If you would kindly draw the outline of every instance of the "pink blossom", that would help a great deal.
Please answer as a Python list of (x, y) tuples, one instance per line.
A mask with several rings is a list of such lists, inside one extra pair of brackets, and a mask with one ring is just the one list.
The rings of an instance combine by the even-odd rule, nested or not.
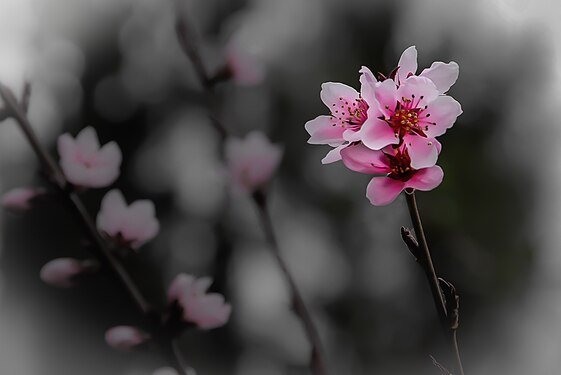
[(75, 285), (75, 277), (84, 272), (91, 269), (91, 264), (87, 261), (82, 261), (72, 258), (57, 258), (46, 263), (40, 270), (40, 277), (43, 282), (52, 286), (67, 288)]
[(212, 283), (212, 279), (207, 277), (197, 279), (193, 276), (183, 273), (176, 276), (169, 287), (168, 294), (168, 299), (170, 303), (177, 302), (182, 309), (182, 316), (184, 321), (193, 323), (202, 329), (210, 329), (220, 327), (228, 322), (231, 311), (231, 305), (226, 303), (222, 295), (215, 293), (207, 293), (207, 290)]
[(433, 166), (426, 168), (416, 169), (412, 167), (407, 147), (403, 145), (398, 148), (387, 147), (383, 150), (372, 150), (360, 143), (356, 143), (345, 148), (341, 153), (344, 165), (354, 171), (375, 175), (368, 185), (366, 195), (372, 204), (378, 206), (390, 204), (404, 189), (415, 189), (425, 191), (432, 190), (442, 182), (443, 172), (439, 166)]
[[(457, 63), (453, 61), (449, 63), (435, 62), (428, 68), (424, 69), (419, 76), (430, 79), (435, 85), (440, 95), (443, 94), (449, 90), (451, 86), (455, 83), (459, 75), (459, 67)], [(417, 51), (415, 46), (411, 46), (403, 52), (398, 63), (398, 68), (396, 74), (395, 80), (398, 85), (402, 84), (411, 76), (415, 76), (417, 69)]]
[(377, 81), (369, 69), (364, 66), (361, 70), (362, 91), (367, 93), (368, 98), (374, 96), (375, 100), (368, 100), (370, 107), (367, 118), (362, 127), (360, 139), (368, 148), (379, 150), (389, 145), (395, 145), (405, 142), (414, 168), (419, 169), (435, 165), (438, 155), (440, 146), (435, 138), (445, 133), (447, 129), (451, 127), (462, 112), (460, 104), (452, 98), (443, 94), (452, 86), (457, 79), (459, 71), (458, 63), (452, 62), (448, 63), (434, 62), (430, 68), (423, 70), (419, 76), (415, 75), (417, 68), (417, 49), (413, 46), (404, 51), (395, 70), (395, 77)]
[(227, 67), (234, 81), (240, 85), (247, 86), (253, 86), (259, 84), (264, 80), (265, 74), (265, 70), (261, 61), (248, 51), (235, 42), (230, 42), (225, 49), (227, 61)]
[(58, 139), (58, 150), (60, 157), (60, 165), (68, 181), (77, 186), (98, 188), (108, 186), (114, 182), (119, 175), (119, 171), (122, 159), (122, 154), (117, 144), (113, 140), (100, 148), (98, 137), (94, 128), (90, 127), (86, 127), (74, 138), (68, 133), (61, 135)]
[(282, 157), (283, 151), (281, 147), (271, 143), (263, 133), (258, 131), (253, 131), (248, 134), (245, 139), (230, 138), (226, 140), (225, 149), (225, 156), (228, 166), (230, 175), (235, 185), (249, 192), (253, 192), (265, 187), (265, 186), (272, 178), (280, 164)]
[(39, 188), (25, 188), (15, 188), (7, 192), (2, 196), (1, 203), (4, 208), (9, 209), (15, 211), (24, 211), (29, 210), (32, 206), (32, 200), (36, 197), (44, 193), (44, 190)]
[(363, 126), (371, 115), (370, 106), (374, 104), (376, 100), (374, 95), (376, 80), (368, 68), (362, 67), (361, 72), (361, 94), (353, 88), (341, 83), (326, 82), (322, 84), (320, 95), (322, 101), (330, 110), (330, 115), (321, 115), (305, 123), (305, 129), (311, 135), (307, 143), (314, 144), (327, 144), (334, 147), (322, 161), (323, 165), (341, 160), (340, 151), (351, 142), (361, 140)]
[(155, 237), (159, 231), (159, 223), (155, 215), (155, 207), (152, 201), (146, 200), (138, 200), (127, 206), (126, 202), (121, 192), (117, 189), (113, 189), (106, 194), (101, 203), (101, 208), (97, 218), (97, 228), (111, 237), (118, 242), (134, 249), (137, 249), (145, 243)]
[(130, 326), (115, 326), (106, 331), (105, 336), (105, 340), (109, 346), (117, 350), (125, 351), (129, 351), (142, 344), (149, 340), (150, 336), (145, 332), (136, 327)]

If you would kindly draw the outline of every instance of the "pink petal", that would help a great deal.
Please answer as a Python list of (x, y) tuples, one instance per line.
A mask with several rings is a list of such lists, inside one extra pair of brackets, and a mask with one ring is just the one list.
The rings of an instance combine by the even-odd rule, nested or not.
[(251, 86), (259, 84), (264, 80), (265, 74), (265, 69), (260, 60), (236, 43), (231, 42), (227, 45), (226, 50), (228, 65), (232, 73), (234, 81), (239, 84), (245, 86)]
[(44, 193), (44, 189), (32, 188), (16, 188), (7, 192), (2, 196), (1, 203), (4, 208), (9, 209), (15, 211), (26, 211), (32, 207), (31, 201), (36, 197)]
[(121, 225), (120, 231), (124, 238), (127, 240), (135, 242), (134, 248), (136, 248), (153, 238), (157, 233), (157, 229), (159, 229), (159, 224), (155, 225), (157, 221), (155, 217), (155, 207), (153, 202), (148, 200), (137, 200), (129, 206), (126, 212), (124, 220)]
[(57, 141), (57, 146), (59, 155), (63, 159), (74, 159), (74, 155), (77, 147), (74, 138), (70, 134), (66, 133), (61, 135), (60, 135)]
[(213, 293), (190, 300), (184, 311), (184, 319), (197, 324), (200, 329), (211, 329), (220, 327), (228, 322), (231, 311), (231, 306), (225, 303), (222, 295)]
[(99, 141), (96, 130), (92, 127), (85, 127), (76, 137), (76, 146), (79, 151), (84, 155), (89, 156), (93, 154), (98, 151), (100, 146)]
[(362, 142), (368, 147), (375, 150), (379, 150), (391, 144), (399, 144), (399, 137), (396, 135), (394, 130), (384, 121), (377, 118), (369, 118), (362, 127), (361, 135), (362, 133)]
[(426, 119), (436, 125), (428, 124), (427, 125), (429, 129), (424, 133), (430, 137), (436, 137), (445, 133), (447, 129), (451, 128), (459, 115), (463, 113), (460, 103), (451, 97), (449, 96), (440, 96), (430, 103), (426, 111), (427, 114), (430, 113), (430, 117)]
[[(379, 109), (385, 117), (390, 117), (396, 107), (398, 99), (398, 91), (395, 83), (392, 79), (388, 79), (379, 84), (375, 92), (376, 99), (379, 104)], [(372, 118), (369, 111), (369, 118)]]
[(420, 169), (430, 167), (435, 165), (438, 157), (438, 151), (437, 144), (433, 138), (427, 138), (415, 135), (405, 135), (404, 141), (407, 147), (411, 161), (411, 166), (415, 169)]
[(127, 208), (125, 200), (121, 192), (117, 189), (113, 189), (106, 194), (102, 200), (100, 210), (97, 217), (97, 228), (111, 236), (115, 236), (120, 231), (127, 214)]
[(343, 134), (343, 137), (346, 142), (353, 142), (360, 141), (362, 136), (362, 132), (360, 128), (358, 131), (356, 131), (351, 129), (347, 129)]
[(396, 79), (400, 85), (403, 84), (410, 74), (415, 74), (417, 70), (417, 51), (415, 46), (411, 46), (406, 49), (402, 54), (398, 63), (398, 70), (396, 75)]
[(346, 167), (356, 172), (371, 174), (384, 174), (389, 173), (389, 169), (387, 157), (380, 151), (374, 151), (362, 144), (353, 144), (341, 151), (342, 160)]
[(122, 153), (119, 147), (116, 142), (112, 141), (104, 145), (99, 151), (96, 156), (94, 161), (96, 165), (111, 166), (117, 168), (121, 165), (122, 159)]
[(422, 169), (417, 172), (410, 180), (406, 182), (406, 188), (412, 188), (423, 191), (428, 191), (433, 189), (438, 186), (442, 182), (444, 174), (442, 169), (438, 166), (433, 166), (433, 167)]
[(191, 293), (192, 288), (195, 278), (191, 275), (186, 274), (182, 273), (176, 276), (172, 281), (168, 290), (168, 302), (172, 302), (176, 300), (178, 301), (182, 300), (183, 296), (187, 295)]
[(305, 129), (311, 136), (308, 141), (309, 144), (333, 144), (337, 143), (338, 145), (344, 142), (343, 137), (344, 128), (338, 125), (337, 121), (331, 116), (323, 115), (309, 121), (305, 125)]
[(328, 152), (324, 158), (321, 161), (322, 164), (328, 164), (341, 160), (341, 156), (340, 154), (343, 149), (349, 145), (345, 143), (345, 144), (339, 146), (335, 148)]
[(148, 334), (136, 327), (130, 326), (117, 326), (109, 329), (105, 334), (105, 340), (108, 345), (116, 350), (129, 351), (133, 349), (137, 346), (147, 341), (150, 337)]
[(421, 76), (431, 79), (436, 86), (440, 94), (447, 92), (450, 88), (456, 81), (459, 75), (459, 65), (455, 62), (446, 63), (440, 62), (434, 62), (430, 68), (424, 69), (420, 75)]
[(81, 262), (73, 258), (57, 258), (46, 263), (40, 270), (40, 277), (43, 282), (52, 286), (67, 288), (72, 286), (75, 284), (73, 278), (74, 277), (82, 272), (84, 268)]
[(370, 182), (367, 187), (367, 191), (366, 196), (370, 200), (371, 204), (377, 206), (381, 206), (386, 205), (394, 201), (401, 192), (405, 187), (405, 183), (401, 181), (392, 179), (388, 177), (374, 177)]
[(212, 285), (213, 281), (211, 277), (201, 277), (194, 282), (193, 286), (193, 290), (195, 294), (199, 295), (203, 295), (207, 292), (208, 288)]
[(226, 140), (225, 151), (225, 156), (232, 179), (238, 186), (250, 192), (254, 191), (262, 187), (269, 182), (278, 168), (282, 160), (283, 151), (282, 147), (271, 143), (263, 133), (258, 131), (255, 131), (248, 134), (245, 139), (241, 140), (230, 138)]
[(412, 100), (415, 108), (420, 108), (434, 101), (438, 97), (439, 93), (434, 83), (430, 79), (423, 77), (411, 76), (400, 86), (397, 93), (397, 97), (401, 100), (403, 98)]
[(320, 95), (321, 99), (326, 106), (331, 110), (334, 104), (337, 105), (340, 103), (342, 97), (344, 101), (353, 101), (359, 97), (358, 92), (353, 88), (344, 84), (340, 83), (326, 82), (321, 85), (321, 90)]
[(84, 187), (97, 188), (105, 187), (110, 185), (115, 182), (118, 177), (120, 173), (119, 168), (115, 168), (114, 166), (100, 167), (85, 169), (86, 175), (84, 180), (80, 184), (76, 184)]
[(378, 83), (374, 75), (369, 68), (363, 66), (359, 71), (361, 75), (359, 80), (361, 84), (361, 95), (364, 100), (370, 105), (368, 106), (373, 106), (375, 101), (375, 90)]
[(87, 167), (83, 163), (78, 163), (68, 160), (62, 159), (60, 163), (61, 168), (67, 180), (71, 183), (77, 186), (81, 186), (85, 187), (89, 185), (88, 175), (89, 171)]

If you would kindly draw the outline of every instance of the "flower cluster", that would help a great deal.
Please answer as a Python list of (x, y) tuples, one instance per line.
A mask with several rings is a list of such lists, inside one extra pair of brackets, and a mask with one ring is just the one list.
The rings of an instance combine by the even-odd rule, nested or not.
[(391, 203), (403, 189), (432, 190), (442, 182), (443, 170), (435, 164), (442, 147), (435, 137), (443, 135), (454, 123), (462, 111), (460, 104), (446, 93), (458, 78), (459, 68), (455, 62), (446, 63), (436, 62), (417, 76), (417, 51), (413, 45), (404, 51), (397, 66), (388, 77), (379, 74), (378, 80), (366, 66), (360, 69), (360, 92), (344, 84), (329, 82), (322, 85), (320, 97), (330, 111), (330, 115), (322, 115), (306, 123), (305, 128), (310, 135), (308, 142), (312, 144), (326, 144), (334, 147), (321, 162), (325, 164), (341, 160), (349, 169), (363, 173), (378, 175), (372, 179), (367, 188), (367, 197), (373, 205), (383, 205)]

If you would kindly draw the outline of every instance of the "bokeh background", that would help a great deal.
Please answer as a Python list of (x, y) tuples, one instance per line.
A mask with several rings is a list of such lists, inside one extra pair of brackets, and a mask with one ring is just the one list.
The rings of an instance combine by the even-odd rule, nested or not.
[[(450, 92), (463, 106), (464, 113), (442, 140), (444, 147), (438, 163), (445, 169), (445, 182), (435, 191), (417, 195), (436, 266), (441, 276), (453, 282), (461, 294), (461, 325), (459, 336), (466, 374), (557, 374), (561, 365), (561, 253), (560, 244), (561, 203), (559, 106), (561, 93), (559, 5), (552, 0), (401, 1), (333, 0), (109, 0), (87, 1), (51, 0), (0, 0), (0, 81), (20, 93), (25, 79), (34, 84), (29, 116), (42, 141), (54, 152), (57, 135), (94, 125), (103, 141), (116, 140), (125, 153), (122, 174), (116, 184), (129, 200), (144, 198), (155, 200), (163, 231), (126, 264), (155, 304), (163, 304), (163, 294), (170, 280), (179, 272), (214, 276), (213, 290), (224, 293), (235, 308), (230, 325), (210, 332), (190, 332), (180, 341), (188, 361), (201, 375), (224, 374), (255, 375), (306, 374), (308, 345), (296, 318), (290, 313), (288, 293), (264, 241), (254, 207), (246, 195), (230, 191), (221, 158), (220, 139), (208, 117), (210, 107), (190, 62), (181, 51), (173, 28), (176, 16), (186, 17), (196, 30), (205, 63), (211, 73), (225, 62), (225, 46), (237, 45), (256, 59), (266, 74), (257, 85), (220, 84), (213, 108), (235, 136), (257, 129), (264, 131), (286, 151), (283, 163), (271, 190), (273, 219), (283, 252), (317, 319), (335, 374), (439, 374), (427, 355), (438, 357), (444, 349), (426, 281), (400, 239), (399, 226), (410, 225), (403, 197), (388, 207), (371, 207), (364, 195), (369, 177), (351, 172), (338, 163), (322, 167), (320, 160), (328, 149), (307, 144), (304, 122), (327, 111), (319, 98), (320, 83), (333, 80), (358, 87), (358, 71), (362, 64), (382, 73), (392, 70), (405, 47), (417, 45), (420, 70), (435, 61), (457, 61), (461, 76)], [(37, 275), (42, 265), (56, 256), (87, 256), (79, 227), (56, 200), (45, 200), (28, 215), (0, 214), (0, 373), (8, 375), (114, 374), (143, 375), (166, 363), (157, 353), (117, 353), (106, 347), (102, 336), (107, 328), (120, 324), (137, 324), (142, 321), (129, 299), (107, 274), (69, 290), (56, 290), (41, 283)], [(3, 192), (17, 186), (44, 185), (34, 156), (13, 121), (5, 121), (0, 128), (0, 187)], [(105, 190), (83, 194), (94, 215)]]

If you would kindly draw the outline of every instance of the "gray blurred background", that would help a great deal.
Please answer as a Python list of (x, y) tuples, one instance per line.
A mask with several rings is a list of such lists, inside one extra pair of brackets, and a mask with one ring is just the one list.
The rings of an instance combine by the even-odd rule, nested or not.
[[(362, 64), (382, 73), (392, 70), (405, 47), (417, 45), (420, 71), (435, 61), (457, 61), (461, 76), (450, 92), (463, 106), (464, 114), (441, 140), (444, 146), (439, 162), (446, 172), (443, 184), (432, 192), (417, 195), (437, 270), (455, 284), (461, 295), (461, 325), (459, 336), (466, 374), (555, 375), (561, 367), (561, 232), (559, 104), (561, 100), (559, 5), (554, 0), (398, 1), (346, 0), (179, 0), (181, 12), (196, 28), (205, 63), (212, 72), (224, 61), (223, 47), (233, 40), (263, 63), (267, 76), (261, 84), (249, 88), (230, 83), (218, 86), (219, 112), (232, 134), (241, 135), (258, 128), (285, 147), (285, 158), (271, 191), (273, 219), (283, 252), (317, 319), (335, 374), (439, 374), (427, 355), (439, 356), (444, 350), (425, 278), (400, 240), (399, 227), (410, 223), (403, 198), (386, 207), (371, 207), (364, 195), (369, 177), (348, 171), (340, 163), (324, 166), (319, 162), (328, 149), (306, 144), (305, 122), (327, 111), (318, 96), (322, 81), (340, 81), (358, 88), (358, 70)], [(307, 374), (308, 345), (297, 320), (289, 311), (289, 298), (275, 264), (266, 247), (255, 212), (248, 197), (228, 191), (220, 155), (219, 137), (207, 117), (208, 107), (190, 61), (182, 54), (174, 32), (176, 5), (169, 0), (0, 0), (0, 81), (19, 92), (25, 79), (34, 84), (29, 117), (44, 143), (54, 152), (56, 137), (67, 130), (74, 134), (87, 125), (95, 126), (103, 143), (115, 139), (125, 154), (122, 174), (116, 184), (128, 199), (154, 199), (163, 231), (126, 264), (155, 304), (163, 305), (165, 288), (179, 271), (215, 277), (213, 290), (224, 293), (235, 308), (229, 325), (218, 330), (186, 333), (181, 343), (189, 363), (202, 375), (232, 374), (251, 375)], [(42, 265), (56, 256), (86, 256), (79, 227), (56, 200), (46, 201), (26, 216), (1, 212), (0, 295), (0, 375), (147, 374), (166, 363), (157, 353), (123, 354), (107, 348), (102, 337), (107, 327), (142, 323), (132, 303), (109, 275), (101, 275), (72, 290), (57, 290), (42, 284), (37, 276)], [(44, 185), (34, 156), (12, 120), (0, 126), (0, 184), (3, 192), (17, 186)], [(96, 213), (105, 190), (84, 194), (91, 213)]]

